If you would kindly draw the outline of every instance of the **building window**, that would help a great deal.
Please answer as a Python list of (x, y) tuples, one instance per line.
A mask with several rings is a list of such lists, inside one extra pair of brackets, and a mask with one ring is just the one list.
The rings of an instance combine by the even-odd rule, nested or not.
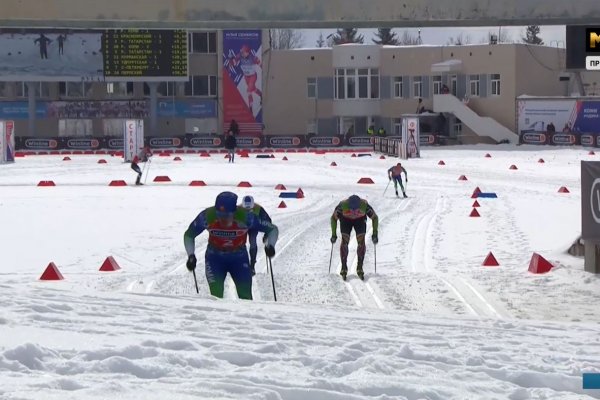
[(217, 97), (217, 81), (216, 76), (201, 75), (199, 76), (191, 76), (185, 84), (185, 95), (188, 96), (213, 97)]
[(356, 69), (351, 68), (347, 69), (336, 69), (335, 78), (335, 99), (378, 99), (380, 90), (379, 87), (379, 70), (375, 68), (366, 68)]
[(469, 94), (471, 96), (479, 96), (480, 92), (480, 80), (479, 75), (469, 75), (469, 85), (470, 89)]
[(433, 94), (436, 95), (441, 94), (442, 92), (442, 76), (434, 76), (432, 77), (433, 85)]
[(461, 135), (462, 133), (462, 124), (461, 120), (457, 118), (454, 123), (453, 126), (453, 135), (456, 137)]
[[(46, 98), (50, 97), (50, 86), (49, 82), (34, 82), (35, 92), (35, 98)], [(17, 82), (17, 97), (28, 97), (29, 92), (27, 82)]]
[(214, 54), (216, 53), (216, 32), (192, 32), (188, 34), (188, 47), (189, 53)]
[(394, 77), (393, 86), (394, 84), (394, 97), (397, 98), (403, 98), (403, 81), (402, 77)]
[(413, 97), (417, 98), (421, 98), (422, 96), (422, 77), (420, 76), (416, 76), (418, 77), (414, 77), (413, 86)]
[(394, 118), (393, 121), (393, 135), (397, 136), (401, 136), (402, 134), (402, 118)]
[(59, 96), (64, 97), (80, 97), (78, 98), (86, 97), (90, 94), (92, 87), (92, 83), (86, 82), (59, 82)]
[(307, 122), (306, 129), (306, 134), (317, 134), (317, 120), (313, 119), (309, 119)]
[(500, 74), (491, 74), (491, 94), (494, 96), (500, 96), (501, 93), (500, 88)]
[(112, 82), (106, 84), (106, 93), (112, 97), (127, 96), (133, 96), (133, 82)]
[(307, 94), (308, 98), (312, 99), (317, 98), (317, 79), (315, 78), (307, 78)]
[(160, 82), (157, 89), (158, 96), (167, 97), (172, 97), (177, 95), (177, 83), (175, 82)]

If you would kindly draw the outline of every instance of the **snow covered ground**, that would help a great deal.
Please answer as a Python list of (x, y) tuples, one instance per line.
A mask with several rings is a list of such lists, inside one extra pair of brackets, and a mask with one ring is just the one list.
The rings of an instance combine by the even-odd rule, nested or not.
[[(397, 160), (334, 154), (284, 154), (276, 153), (276, 159), (237, 158), (232, 166), (220, 154), (207, 158), (184, 154), (180, 163), (169, 157), (153, 157), (147, 186), (107, 187), (114, 178), (134, 182), (134, 173), (117, 157), (95, 156), (31, 156), (0, 167), (0, 247), (0, 399), (167, 399), (512, 399), (573, 399), (600, 398), (600, 391), (582, 390), (582, 372), (600, 372), (600, 279), (583, 271), (583, 260), (565, 252), (580, 233), (580, 160), (595, 160), (583, 149), (497, 146), (424, 149), (421, 159), (402, 162), (408, 171), (408, 199), (396, 199), (391, 186), (383, 197), (387, 171)], [(198, 269), (199, 296), (186, 267), (182, 236), (190, 221), (224, 189), (255, 196), (281, 230), (273, 265), (278, 302), (274, 303), (265, 257), (259, 255), (253, 302), (236, 300), (232, 284), (227, 284), (225, 300), (210, 298), (202, 269)], [(375, 249), (368, 240), (364, 283), (354, 276), (356, 244), (351, 242), (349, 281), (341, 281), (338, 245), (334, 252), (331, 274), (328, 269), (331, 248), (329, 218), (338, 201), (354, 193), (367, 198), (381, 217), (375, 274)], [(528, 262), (534, 250), (556, 266), (546, 275), (528, 274)], [(474, 187), (498, 194), (498, 199), (479, 199), (481, 218), (470, 218)], [(288, 208), (278, 209), (277, 183), (292, 191), (303, 188), (305, 199), (285, 199)], [(56, 263), (66, 280), (46, 283), (37, 280), (50, 260)], [(123, 270), (109, 273), (97, 272), (102, 262), (112, 254)], [(501, 267), (480, 266), (490, 250), (497, 257)], [(205, 233), (196, 240), (199, 261), (207, 244)], [(169, 175), (171, 183), (152, 183), (155, 175)], [(52, 179), (57, 187), (36, 187), (38, 181)], [(357, 185), (360, 177), (372, 177), (375, 185)], [(188, 187), (190, 180), (205, 180), (207, 187)], [(236, 188), (239, 181), (251, 181), (253, 188)], [(556, 193), (564, 185), (571, 194)], [(95, 163), (103, 157), (109, 164)]]

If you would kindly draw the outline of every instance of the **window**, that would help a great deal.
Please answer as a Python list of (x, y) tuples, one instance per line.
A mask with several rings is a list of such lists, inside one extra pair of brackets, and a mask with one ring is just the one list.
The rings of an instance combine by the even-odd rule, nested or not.
[(317, 134), (317, 120), (313, 119), (309, 119), (307, 122), (306, 129), (306, 134)]
[(364, 68), (356, 69), (350, 68), (348, 69), (336, 69), (335, 76), (335, 99), (378, 99), (380, 91), (379, 86), (379, 70), (375, 68)]
[(397, 136), (401, 136), (402, 134), (402, 118), (394, 118), (393, 121), (393, 134)]
[[(44, 98), (50, 97), (50, 84), (47, 82), (34, 82), (33, 84), (35, 88), (35, 98)], [(29, 92), (27, 82), (17, 82), (17, 97), (28, 97)]]
[(3, 97), (8, 97), (8, 82), (0, 82), (0, 97), (5, 98)]
[(108, 95), (112, 97), (127, 96), (133, 96), (133, 82), (112, 82), (107, 84), (106, 91)]
[(365, 135), (368, 128), (367, 123), (372, 118), (364, 117), (338, 117), (337, 121), (338, 129), (338, 134), (348, 137)]
[(422, 97), (422, 77), (420, 76), (416, 76), (418, 77), (414, 77), (413, 86), (413, 97), (418, 98)]
[(201, 53), (208, 54), (206, 53), (215, 54), (216, 52), (216, 32), (192, 32), (188, 34), (188, 49), (190, 53)]
[(185, 84), (185, 95), (188, 96), (217, 97), (217, 81), (216, 76), (201, 75), (199, 76), (190, 76), (189, 80)]
[(491, 94), (494, 96), (500, 96), (501, 93), (500, 88), (500, 74), (491, 74)]
[(403, 96), (403, 82), (402, 77), (394, 77), (393, 86), (394, 84), (394, 97), (397, 98), (402, 98)]
[(176, 96), (177, 94), (177, 86), (176, 82), (161, 82), (158, 86), (157, 93), (158, 91), (158, 96), (169, 97)]
[(442, 92), (442, 76), (434, 76), (432, 77), (433, 85), (433, 94), (436, 95), (441, 94)]
[(62, 97), (86, 97), (91, 93), (92, 84), (88, 82), (59, 82), (59, 95)]
[(64, 136), (70, 137), (71, 136), (93, 136), (93, 124), (91, 119), (59, 119), (59, 136), (63, 137)]
[(480, 92), (480, 84), (479, 75), (469, 75), (469, 88), (470, 86), (469, 95), (472, 96), (479, 96)]
[(315, 78), (307, 78), (307, 94), (308, 98), (312, 99), (317, 98), (317, 79)]
[(456, 138), (456, 136), (460, 136), (462, 132), (462, 124), (461, 120), (457, 118), (454, 123), (453, 126), (453, 134)]

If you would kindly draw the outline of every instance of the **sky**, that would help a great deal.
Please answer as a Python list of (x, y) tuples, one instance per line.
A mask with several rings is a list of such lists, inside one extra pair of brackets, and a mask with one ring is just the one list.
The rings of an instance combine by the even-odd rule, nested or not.
[[(449, 37), (457, 37), (460, 33), (470, 36), (472, 44), (477, 44), (484, 40), (487, 42), (489, 32), (498, 33), (499, 30), (506, 32), (513, 41), (520, 41), (521, 37), (525, 36), (525, 26), (516, 26), (504, 27), (493, 26), (488, 27), (424, 28), (420, 30), (423, 44), (438, 45), (443, 45), (447, 43)], [(565, 47), (565, 26), (540, 26), (540, 35), (546, 45), (562, 47)], [(324, 37), (332, 33), (336, 33), (334, 29), (329, 30), (310, 29), (312, 30), (302, 30), (304, 37), (303, 47), (314, 47), (321, 31)], [(365, 44), (372, 44), (371, 40), (374, 36), (376, 29), (359, 29), (359, 32), (365, 36)], [(400, 36), (406, 30), (414, 36), (418, 36), (419, 28), (401, 29), (393, 29)]]

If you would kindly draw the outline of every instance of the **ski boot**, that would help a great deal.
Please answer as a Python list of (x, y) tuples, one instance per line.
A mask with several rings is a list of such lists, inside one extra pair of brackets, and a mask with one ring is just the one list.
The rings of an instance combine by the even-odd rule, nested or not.
[(362, 264), (358, 264), (360, 265), (357, 265), (357, 276), (362, 280), (364, 280), (364, 273), (363, 269)]
[(397, 197), (399, 197), (398, 191), (396, 190), (395, 192)]
[(408, 197), (404, 191), (403, 193), (403, 197), (406, 198)]
[(251, 262), (250, 267), (252, 276), (255, 276), (256, 275), (255, 268), (255, 261), (253, 262)]
[(346, 265), (342, 265), (341, 272), (340, 270), (340, 274), (345, 282), (346, 279), (347, 273), (347, 267)]

